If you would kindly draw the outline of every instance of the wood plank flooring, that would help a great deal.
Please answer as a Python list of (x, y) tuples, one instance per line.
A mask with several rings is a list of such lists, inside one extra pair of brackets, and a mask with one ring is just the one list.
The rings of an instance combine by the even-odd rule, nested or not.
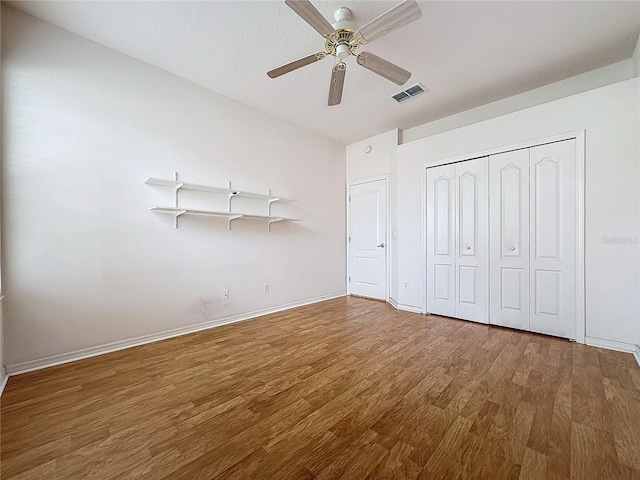
[(10, 378), (1, 401), (1, 479), (163, 479), (170, 480), (227, 479), (537, 479), (640, 480), (640, 369), (631, 355), (584, 346), (569, 341), (450, 319), (397, 311), (383, 303), (348, 296), (194, 334)]

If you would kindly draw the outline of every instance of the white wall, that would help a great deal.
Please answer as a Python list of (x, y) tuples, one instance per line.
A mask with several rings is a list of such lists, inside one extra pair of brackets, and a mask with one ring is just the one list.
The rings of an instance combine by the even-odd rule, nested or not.
[[(397, 282), (392, 280), (397, 277), (397, 158), (397, 149), (399, 137), (399, 130), (395, 129), (347, 146), (346, 151), (346, 169), (347, 183), (387, 175), (389, 179), (389, 213), (388, 224), (390, 236), (388, 240), (387, 253), (389, 257), (389, 270), (388, 275), (390, 280), (389, 295), (392, 302), (397, 300)], [(366, 153), (368, 145), (372, 147), (370, 153)]]
[(633, 74), (636, 77), (640, 76), (640, 36), (639, 36), (632, 56)]
[[(639, 103), (640, 80), (635, 78), (607, 86), (405, 144), (398, 147), (398, 217), (399, 282), (408, 281), (411, 289), (399, 291), (399, 302), (424, 308), (424, 267), (422, 263), (422, 180), (425, 164), (578, 130), (586, 129), (586, 212), (585, 257), (586, 281), (586, 335), (593, 338), (632, 344), (639, 337), (640, 300), (638, 296), (640, 249), (636, 240), (640, 233), (640, 134)], [(616, 237), (629, 242), (613, 243), (608, 239)]]
[[(639, 35), (633, 54), (632, 58), (633, 66), (633, 73), (634, 77), (640, 77), (640, 37)], [(636, 359), (640, 365), (640, 326), (638, 329), (638, 336), (637, 343), (638, 347), (636, 351)], [(638, 312), (638, 321), (640, 325), (640, 312)], [(640, 263), (638, 266), (638, 270), (640, 273)], [(637, 295), (640, 297), (640, 290)], [(640, 190), (640, 184), (639, 187)]]
[(407, 143), (427, 137), (504, 115), (587, 91), (633, 78), (633, 62), (631, 58), (610, 65), (516, 95), (484, 105), (447, 117), (402, 131), (401, 138), (401, 143)]
[[(72, 352), (250, 312), (254, 312), (341, 293), (345, 291), (345, 146), (264, 114), (129, 57), (3, 6), (2, 24), (3, 94), (3, 219), (6, 362), (14, 371), (40, 359), (56, 360)], [(227, 232), (226, 220), (204, 217), (182, 217), (176, 231), (171, 217), (147, 211), (153, 204), (171, 204), (173, 194), (169, 190), (142, 184), (149, 175), (168, 178), (177, 170), (183, 180), (225, 187), (229, 179), (237, 189), (264, 192), (269, 186), (275, 194), (297, 201), (290, 205), (274, 205), (274, 213), (301, 219), (299, 223), (276, 223), (268, 234), (265, 221), (236, 220)], [(192, 193), (182, 197), (206, 206), (206, 197)], [(220, 301), (221, 289), (230, 289), (230, 301)], [(270, 283), (270, 294), (262, 293), (265, 283)]]
[[(2, 260), (1, 262), (2, 254), (2, 242), (0, 241), (0, 395), (1, 395), (5, 385), (6, 377), (4, 355), (4, 341), (3, 328), (4, 322), (3, 315), (2, 288)], [(2, 202), (0, 197), (0, 239), (1, 239)], [(0, 8), (0, 50), (1, 52), (1, 45), (2, 31), (1, 27), (2, 11)], [(2, 83), (0, 77), (0, 100), (2, 96)], [(0, 137), (0, 150), (1, 152), (3, 142), (1, 134)], [(0, 162), (0, 180), (2, 177), (2, 162)], [(2, 130), (2, 119), (0, 115), (0, 133)], [(2, 62), (0, 53), (0, 66)], [(1, 99), (0, 104), (1, 106)]]

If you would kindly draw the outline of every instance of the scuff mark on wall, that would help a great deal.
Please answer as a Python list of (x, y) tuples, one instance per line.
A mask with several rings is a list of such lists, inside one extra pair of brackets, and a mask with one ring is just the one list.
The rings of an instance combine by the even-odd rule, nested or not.
[(224, 312), (230, 305), (230, 301), (223, 301), (213, 297), (199, 298), (186, 312), (190, 317), (201, 319), (203, 321), (207, 321), (219, 318), (223, 316)]

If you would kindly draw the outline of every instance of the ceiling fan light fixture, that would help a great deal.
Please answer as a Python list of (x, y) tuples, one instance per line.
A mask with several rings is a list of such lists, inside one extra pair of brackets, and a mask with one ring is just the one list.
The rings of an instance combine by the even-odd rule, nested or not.
[(351, 50), (348, 44), (339, 44), (336, 48), (336, 55), (340, 60), (344, 60), (346, 58), (351, 54)]

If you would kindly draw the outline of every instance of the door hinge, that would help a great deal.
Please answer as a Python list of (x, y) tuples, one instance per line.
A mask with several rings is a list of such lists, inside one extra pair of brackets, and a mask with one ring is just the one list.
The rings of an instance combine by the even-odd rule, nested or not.
[(351, 242), (351, 238), (352, 237), (348, 236), (348, 242)]
[(350, 282), (351, 282), (351, 278), (349, 275), (348, 280)]
[(348, 196), (348, 200), (350, 203), (351, 199), (351, 195)]

